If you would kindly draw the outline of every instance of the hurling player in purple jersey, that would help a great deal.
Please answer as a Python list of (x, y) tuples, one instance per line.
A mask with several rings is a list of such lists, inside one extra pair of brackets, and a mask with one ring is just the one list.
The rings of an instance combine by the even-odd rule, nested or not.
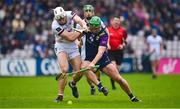
[[(118, 70), (114, 64), (112, 64), (108, 56), (107, 49), (108, 35), (105, 30), (101, 27), (101, 20), (99, 17), (95, 16), (93, 17), (92, 17), (89, 23), (90, 27), (89, 28), (90, 32), (86, 33), (85, 38), (85, 45), (84, 43), (85, 49), (85, 59), (83, 62), (81, 67), (84, 68), (91, 68), (95, 65), (97, 64), (100, 65), (100, 69), (110, 77), (117, 82), (130, 98), (131, 101), (133, 102), (137, 102), (142, 101), (138, 99), (133, 95), (131, 90), (129, 86), (127, 81), (119, 74)], [(91, 72), (93, 71), (89, 71), (87, 72)]]

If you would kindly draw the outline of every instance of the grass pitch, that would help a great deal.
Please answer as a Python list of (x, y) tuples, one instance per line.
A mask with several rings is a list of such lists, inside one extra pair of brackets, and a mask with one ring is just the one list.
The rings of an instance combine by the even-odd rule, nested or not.
[[(77, 83), (80, 97), (77, 99), (72, 96), (70, 88), (67, 86), (65, 90), (65, 97), (63, 102), (57, 103), (53, 102), (57, 95), (57, 83), (53, 76), (47, 77), (0, 77), (0, 108), (140, 108), (138, 107), (145, 108), (175, 108), (180, 107), (180, 75), (164, 75), (154, 80), (152, 79), (150, 74), (123, 74), (123, 76), (129, 83), (134, 93), (138, 98), (142, 100), (142, 102), (136, 103), (130, 102), (128, 96), (122, 91), (120, 87), (116, 84), (117, 89), (112, 91), (109, 78), (105, 75), (101, 76), (103, 85), (109, 89), (109, 94), (107, 97), (100, 93), (96, 89), (96, 95), (90, 95), (90, 89), (86, 81), (84, 76), (78, 84)], [(71, 104), (66, 104), (70, 99), (73, 103)]]

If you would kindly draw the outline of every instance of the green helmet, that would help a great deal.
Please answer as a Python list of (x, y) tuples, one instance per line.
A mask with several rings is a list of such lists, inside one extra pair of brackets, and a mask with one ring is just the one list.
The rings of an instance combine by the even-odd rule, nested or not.
[(87, 10), (94, 11), (94, 7), (91, 5), (84, 5), (84, 6), (83, 10), (86, 11)]
[(101, 19), (97, 16), (93, 16), (90, 20), (89, 22), (90, 26), (96, 27), (100, 27), (101, 25)]

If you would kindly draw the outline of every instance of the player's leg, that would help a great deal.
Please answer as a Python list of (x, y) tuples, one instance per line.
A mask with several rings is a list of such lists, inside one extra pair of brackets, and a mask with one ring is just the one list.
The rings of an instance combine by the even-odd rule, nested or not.
[(156, 71), (154, 75), (155, 75), (156, 78), (157, 76), (159, 65), (159, 60), (157, 60), (159, 59), (155, 60), (155, 71)]
[(90, 87), (90, 91), (91, 95), (94, 95), (95, 93), (95, 87), (93, 83), (87, 78), (86, 77), (87, 83), (88, 83)]
[(153, 72), (152, 77), (154, 80), (157, 76), (156, 75), (156, 59), (157, 57), (155, 53), (154, 53), (150, 55), (150, 59), (152, 72)]
[[(57, 54), (58, 61), (59, 67), (60, 65), (61, 72), (66, 74), (68, 71), (69, 66), (68, 63), (68, 58), (66, 53), (65, 52), (61, 52)], [(58, 96), (55, 101), (58, 102), (63, 100), (63, 96), (65, 87), (67, 82), (67, 78), (62, 78), (64, 79), (59, 79), (58, 82)]]
[[(116, 66), (115, 55), (115, 51), (113, 51), (109, 50), (108, 53), (108, 55), (112, 63)], [(116, 88), (115, 85), (115, 81), (111, 78), (110, 77), (110, 82), (113, 90), (117, 89)]]
[(128, 95), (131, 94), (131, 91), (128, 84), (126, 80), (119, 75), (118, 71), (115, 66), (111, 63), (109, 64), (101, 70), (104, 72), (110, 77), (114, 80), (119, 83), (122, 88)]
[[(119, 50), (115, 52), (114, 57), (114, 61), (111, 62), (115, 65), (116, 69), (117, 67), (118, 73), (119, 73), (121, 62), (122, 64), (123, 56), (123, 50)], [(116, 89), (115, 84), (115, 82), (111, 77), (112, 89)]]
[(156, 59), (156, 76), (157, 74), (160, 62), (159, 58), (157, 61)]
[(155, 59), (156, 67), (156, 78), (158, 75), (158, 70), (160, 62), (160, 58), (161, 58), (160, 54), (157, 54), (156, 61)]
[(156, 78), (156, 61), (155, 60), (151, 60), (151, 66), (153, 73), (152, 78)]
[(107, 67), (102, 68), (103, 73), (104, 72), (110, 77), (117, 82), (126, 93), (129, 97), (130, 97), (131, 101), (136, 102), (140, 101), (133, 95), (128, 83), (119, 73), (115, 66), (111, 63), (107, 65), (105, 66)]
[[(100, 92), (104, 92), (103, 93), (106, 97), (108, 95), (108, 91), (105, 87), (104, 88), (102, 84), (97, 78), (93, 71), (90, 70), (85, 73), (85, 74), (88, 79), (89, 80), (98, 87), (98, 88)], [(82, 64), (81, 68), (85, 68), (91, 63), (88, 61), (83, 61)]]
[[(70, 62), (72, 66), (74, 71), (77, 71), (81, 69), (81, 65), (82, 61), (80, 57), (80, 55), (79, 55), (74, 58), (70, 60)], [(75, 83), (77, 83), (81, 78), (83, 74), (81, 73), (77, 73), (73, 75), (72, 81)]]
[[(74, 54), (73, 51), (70, 55), (70, 62), (72, 66), (74, 71), (76, 71), (80, 70), (81, 66), (81, 61), (82, 63), (80, 56), (78, 52), (74, 51)], [(78, 89), (77, 91), (76, 83), (81, 79), (82, 75), (82, 73), (77, 73), (73, 75), (72, 81), (69, 82), (69, 85), (72, 90), (72, 93), (75, 98), (78, 98), (79, 96)]]
[[(112, 89), (115, 90), (116, 89), (115, 85), (115, 81), (111, 78), (110, 78)], [(112, 63), (113, 64), (116, 66), (117, 66), (115, 60), (113, 60)]]
[(98, 80), (100, 81), (101, 70), (99, 69), (98, 69), (95, 71), (94, 72)]
[[(87, 77), (87, 81), (90, 87), (90, 91), (91, 95), (94, 95), (96, 90), (94, 85)], [(92, 72), (96, 73), (95, 74), (98, 80), (100, 81), (100, 76), (101, 72), (100, 69), (98, 69)]]

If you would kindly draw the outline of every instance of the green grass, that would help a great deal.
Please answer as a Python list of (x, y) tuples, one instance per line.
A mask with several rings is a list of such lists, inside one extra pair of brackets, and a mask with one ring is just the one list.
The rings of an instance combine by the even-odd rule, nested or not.
[[(71, 108), (69, 107), (78, 108), (123, 108), (139, 108), (137, 107), (146, 108), (173, 108), (180, 107), (180, 75), (164, 75), (155, 80), (151, 80), (151, 75), (147, 74), (124, 74), (123, 76), (129, 83), (132, 89), (134, 94), (144, 102), (136, 103), (130, 102), (128, 97), (120, 88), (116, 83), (117, 89), (115, 90), (111, 90), (110, 82), (108, 77), (104, 75), (102, 77), (102, 81), (105, 86), (109, 89), (109, 94), (106, 98), (102, 93), (96, 92), (96, 95), (92, 96), (89, 91), (89, 87), (84, 76), (78, 84), (78, 87), (80, 95), (79, 99), (74, 98), (71, 94), (71, 91), (69, 87), (66, 87), (65, 92), (65, 97), (63, 102), (58, 103), (54, 103), (53, 101), (57, 94), (57, 83), (52, 76), (50, 77), (0, 77), (0, 108)], [(72, 100), (73, 104), (71, 105), (67, 104), (67, 100)]]

